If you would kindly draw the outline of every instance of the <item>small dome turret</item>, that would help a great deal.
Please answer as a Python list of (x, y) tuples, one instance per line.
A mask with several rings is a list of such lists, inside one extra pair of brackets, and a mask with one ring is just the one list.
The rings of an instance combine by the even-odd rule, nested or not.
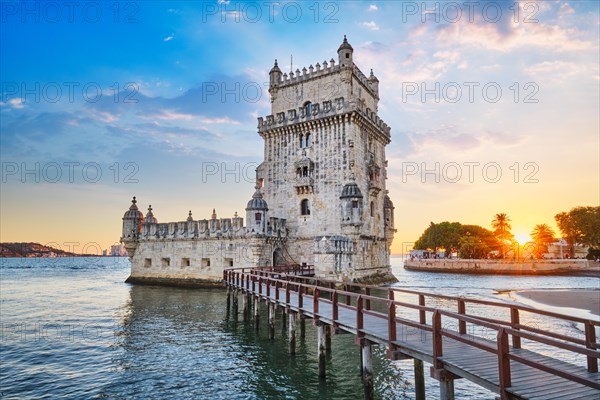
[(153, 214), (151, 205), (149, 205), (147, 214), (146, 215), (145, 219), (145, 223), (154, 223), (154, 224), (158, 223), (157, 219), (155, 218)]
[(132, 203), (130, 207), (125, 213), (123, 218), (126, 219), (134, 219), (143, 220), (144, 217), (142, 212), (141, 212), (137, 206), (137, 201), (135, 195), (132, 200)]
[(188, 215), (187, 220), (188, 222), (192, 222), (193, 221), (192, 212), (190, 209)]
[(255, 187), (256, 190), (252, 198), (247, 204), (246, 211), (253, 210), (263, 210), (267, 211), (268, 210), (268, 206), (266, 201), (264, 200), (262, 195), (258, 186)]
[(343, 189), (341, 194), (340, 199), (353, 198), (363, 198), (363, 196), (357, 184), (353, 182), (346, 184)]
[(272, 68), (269, 73), (270, 79), (270, 87), (274, 87), (278, 85), (280, 83), (282, 76), (282, 72), (279, 67), (276, 59), (274, 65)]
[(344, 34), (344, 38), (343, 42), (338, 49), (338, 53), (339, 65), (343, 68), (349, 68), (353, 67), (353, 50), (352, 46), (348, 43), (349, 42)]

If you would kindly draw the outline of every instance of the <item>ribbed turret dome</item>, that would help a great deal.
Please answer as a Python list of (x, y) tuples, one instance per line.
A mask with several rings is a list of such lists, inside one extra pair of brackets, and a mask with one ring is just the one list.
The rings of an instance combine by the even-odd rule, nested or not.
[(270, 71), (270, 74), (274, 72), (278, 72), (281, 73), (281, 71), (279, 67), (278, 68), (278, 63), (276, 59), (274, 65)]
[(145, 223), (154, 223), (154, 224), (158, 223), (157, 219), (154, 216), (152, 212), (152, 208), (151, 205), (149, 205), (147, 214), (146, 215), (145, 219)]
[(248, 203), (247, 206), (246, 211), (251, 210), (268, 210), (268, 206), (266, 201), (263, 199), (262, 195), (258, 186), (255, 187), (256, 190), (252, 198)]
[(123, 218), (134, 219), (139, 219), (143, 220), (144, 217), (142, 212), (140, 211), (139, 210), (136, 204), (137, 202), (135, 195), (132, 200), (132, 204), (129, 209), (130, 210), (126, 211)]
[(343, 42), (338, 49), (338, 52), (342, 50), (348, 49), (352, 51), (353, 51), (353, 48), (349, 43), (346, 37), (346, 35), (344, 35), (344, 39)]
[(340, 197), (341, 199), (346, 198), (361, 198), (363, 197), (361, 192), (357, 184), (353, 182), (346, 184), (343, 189)]

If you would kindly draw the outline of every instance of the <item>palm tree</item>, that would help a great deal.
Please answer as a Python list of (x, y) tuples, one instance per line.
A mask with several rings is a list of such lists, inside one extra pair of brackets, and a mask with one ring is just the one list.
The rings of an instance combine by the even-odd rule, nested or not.
[(535, 226), (530, 235), (534, 242), (536, 246), (534, 252), (537, 258), (541, 258), (543, 254), (547, 252), (547, 245), (555, 241), (555, 232), (546, 224), (539, 224)]
[(493, 232), (496, 237), (502, 244), (500, 248), (500, 256), (504, 259), (505, 247), (512, 241), (513, 237), (511, 231), (512, 227), (510, 223), (511, 221), (507, 214), (503, 213), (500, 213), (495, 215), (491, 223), (492, 227), (494, 230)]

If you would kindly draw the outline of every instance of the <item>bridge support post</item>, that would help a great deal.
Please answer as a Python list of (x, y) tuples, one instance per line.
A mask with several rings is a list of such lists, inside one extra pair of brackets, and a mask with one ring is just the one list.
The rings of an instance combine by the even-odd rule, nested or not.
[(327, 352), (330, 353), (331, 351), (331, 334), (333, 327), (331, 327), (327, 326), (325, 340), (325, 347)]
[(326, 325), (322, 323), (318, 323), (317, 328), (318, 362), (319, 374), (319, 378), (325, 379), (326, 375), (326, 331), (328, 330)]
[(244, 293), (243, 296), (242, 300), (243, 304), (243, 319), (246, 320), (248, 315), (249, 297), (248, 293)]
[(362, 378), (364, 390), (364, 396), (365, 400), (373, 400), (374, 398), (373, 368), (372, 355), (372, 344), (368, 340), (362, 339), (360, 343), (361, 355), (361, 364)]
[(229, 311), (231, 306), (231, 295), (232, 291), (230, 286), (227, 286), (227, 299), (226, 301), (227, 311)]
[(290, 313), (288, 317), (288, 325), (289, 347), (289, 354), (291, 355), (295, 355), (296, 351), (296, 317), (295, 313), (291, 312)]
[(305, 322), (306, 318), (304, 314), (301, 312), (299, 312), (298, 317), (299, 317), (300, 327), (300, 338), (303, 339), (305, 338)]
[(238, 302), (237, 289), (233, 291), (232, 295), (233, 299), (232, 300), (232, 315), (234, 320), (237, 320), (238, 314)]
[(441, 379), (439, 380), (440, 384), (440, 400), (453, 400), (455, 399), (454, 392), (454, 379)]
[(274, 339), (275, 331), (275, 304), (268, 300), (268, 313), (269, 333), (269, 337), (270, 339)]
[(425, 400), (425, 383), (424, 372), (423, 361), (416, 358), (414, 360), (415, 389), (415, 395), (416, 400)]
[(281, 331), (282, 335), (284, 335), (286, 330), (286, 313), (284, 309), (282, 309), (282, 311), (281, 316), (282, 314), (281, 322), (282, 326)]
[(260, 297), (256, 296), (255, 298), (254, 307), (254, 318), (255, 328), (258, 333), (259, 328), (260, 316)]

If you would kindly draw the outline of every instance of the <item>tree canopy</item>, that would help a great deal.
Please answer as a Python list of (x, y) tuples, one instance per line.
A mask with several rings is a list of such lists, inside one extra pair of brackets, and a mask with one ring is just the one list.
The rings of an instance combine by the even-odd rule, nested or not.
[(437, 224), (432, 222), (415, 243), (414, 248), (423, 250), (428, 249), (444, 248), (447, 254), (454, 252), (459, 252), (461, 257), (470, 258), (483, 258), (487, 256), (489, 252), (498, 248), (500, 244), (492, 232), (478, 225), (463, 225), (457, 222), (450, 222), (446, 221)]
[(567, 212), (562, 212), (556, 215), (555, 219), (562, 234), (569, 244), (572, 257), (573, 255), (573, 245), (577, 243), (596, 249), (600, 249), (600, 206), (596, 207), (576, 207)]

